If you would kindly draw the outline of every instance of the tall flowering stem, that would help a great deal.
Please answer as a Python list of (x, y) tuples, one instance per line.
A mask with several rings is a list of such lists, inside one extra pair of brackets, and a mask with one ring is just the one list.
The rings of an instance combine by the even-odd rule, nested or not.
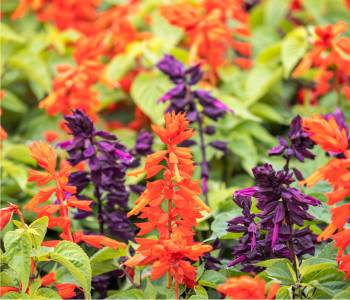
[(335, 241), (335, 245), (338, 249), (337, 261), (339, 265), (339, 269), (345, 273), (346, 277), (350, 278), (350, 254), (343, 254), (350, 244), (350, 229), (345, 229), (345, 225), (349, 222), (350, 214), (350, 203), (343, 203), (337, 206), (340, 202), (350, 195), (350, 166), (349, 129), (344, 116), (340, 109), (337, 109), (335, 113), (331, 113), (323, 116), (318, 116), (303, 119), (303, 126), (306, 132), (310, 133), (310, 138), (332, 157), (329, 162), (303, 181), (299, 183), (310, 187), (322, 180), (326, 181), (332, 186), (332, 191), (326, 194), (328, 199), (328, 203), (331, 207), (332, 217), (331, 222), (319, 236), (318, 240), (324, 240), (331, 238)]
[[(213, 134), (216, 127), (204, 128), (203, 123), (204, 116), (216, 121), (231, 110), (224, 104), (214, 97), (207, 91), (193, 88), (204, 76), (199, 64), (193, 66), (186, 69), (184, 65), (175, 59), (173, 56), (165, 55), (163, 59), (157, 65), (158, 69), (168, 76), (168, 78), (176, 85), (160, 98), (159, 102), (165, 102), (169, 100), (170, 104), (167, 111), (175, 111), (176, 113), (185, 112), (190, 123), (196, 122), (198, 126), (198, 131), (200, 139), (200, 148), (202, 157), (201, 168), (202, 187), (204, 196), (207, 204), (208, 186), (209, 169), (206, 155), (206, 151), (205, 134)], [(215, 141), (209, 145), (221, 151), (226, 151), (226, 143)]]
[[(156, 229), (158, 233), (158, 239), (142, 238), (135, 238), (138, 245), (135, 256), (126, 261), (125, 265), (131, 267), (139, 265), (152, 265), (151, 279), (155, 280), (167, 274), (169, 287), (174, 281), (175, 289), (175, 297), (179, 299), (179, 285), (184, 284), (189, 287), (193, 288), (195, 284), (196, 271), (190, 262), (198, 260), (205, 253), (211, 251), (212, 247), (193, 241), (194, 234), (193, 227), (197, 224), (196, 220), (202, 216), (201, 211), (209, 211), (208, 207), (200, 200), (199, 196), (201, 191), (197, 182), (191, 179), (194, 170), (194, 166), (190, 149), (177, 146), (193, 136), (193, 131), (188, 128), (189, 123), (184, 114), (177, 114), (173, 113), (165, 115), (165, 127), (152, 126), (154, 132), (166, 146), (165, 150), (158, 151), (148, 156), (144, 170), (129, 175), (136, 175), (145, 171), (147, 180), (163, 171), (163, 178), (147, 182), (147, 188), (135, 202), (136, 206), (128, 213), (129, 216), (137, 215), (146, 221), (136, 224), (141, 229), (137, 236), (143, 236)], [(167, 203), (167, 210), (163, 210), (163, 203)]]
[[(297, 117), (293, 120), (288, 136), (289, 142), (283, 138), (279, 138), (280, 144), (269, 151), (269, 155), (282, 155), (286, 161), (283, 170), (275, 171), (269, 163), (253, 168), (256, 185), (234, 192), (234, 202), (243, 209), (243, 215), (229, 221), (228, 231), (235, 232), (243, 232), (240, 245), (233, 249), (234, 260), (228, 264), (232, 266), (241, 263), (244, 271), (259, 271), (260, 267), (255, 267), (255, 263), (269, 258), (284, 257), (290, 259), (293, 263), (296, 274), (298, 274), (298, 267), (296, 258), (306, 254), (314, 254), (314, 243), (316, 239), (308, 227), (303, 224), (305, 220), (309, 221), (314, 218), (307, 212), (310, 205), (315, 206), (321, 204), (318, 200), (306, 195), (290, 185), (296, 180), (294, 179), (303, 177), (298, 169), (290, 169), (289, 164), (292, 156), (303, 162), (305, 158), (314, 158), (310, 150), (314, 144), (302, 128), (301, 118)], [(256, 208), (260, 211), (252, 214), (252, 197), (257, 200)], [(299, 225), (302, 229), (294, 229), (294, 225)]]
[[(57, 162), (58, 158), (56, 153), (50, 145), (42, 142), (35, 142), (30, 147), (30, 153), (44, 171), (34, 170), (30, 170), (28, 180), (35, 183), (40, 189), (38, 193), (24, 206), (24, 209), (36, 213), (38, 217), (47, 216), (49, 220), (48, 225), (49, 228), (58, 227), (62, 229), (61, 238), (65, 240), (69, 240), (78, 243), (83, 242), (95, 248), (101, 248), (105, 246), (116, 249), (126, 246), (122, 243), (118, 242), (102, 235), (88, 235), (81, 232), (72, 232), (70, 214), (70, 210), (77, 209), (88, 212), (92, 210), (91, 205), (92, 201), (88, 200), (78, 200), (76, 196), (77, 188), (69, 183), (69, 179), (72, 169), (71, 165), (66, 160), (61, 160), (59, 167)], [(43, 245), (48, 246), (55, 246), (60, 240), (54, 240), (52, 241), (44, 242)], [(12, 213), (18, 213), (21, 219), (21, 214), (16, 207), (12, 206)], [(45, 186), (49, 183), (53, 183), (53, 185)]]
[[(74, 138), (59, 145), (63, 148), (68, 151), (69, 155), (68, 161), (74, 166), (83, 162), (87, 164), (89, 168), (88, 172), (82, 171), (77, 171), (70, 176), (70, 181), (76, 185), (79, 193), (83, 191), (90, 182), (94, 185), (94, 195), (97, 199), (98, 213), (98, 218), (101, 235), (104, 231), (104, 223), (107, 222), (111, 233), (122, 240), (126, 241), (132, 238), (134, 234), (132, 226), (126, 215), (125, 210), (127, 207), (128, 198), (129, 194), (124, 183), (126, 170), (132, 159), (131, 155), (127, 151), (124, 145), (121, 144), (114, 135), (105, 131), (96, 130), (90, 118), (80, 110), (75, 110), (73, 114), (65, 117), (66, 123)], [(78, 214), (77, 218), (86, 216), (86, 214)]]

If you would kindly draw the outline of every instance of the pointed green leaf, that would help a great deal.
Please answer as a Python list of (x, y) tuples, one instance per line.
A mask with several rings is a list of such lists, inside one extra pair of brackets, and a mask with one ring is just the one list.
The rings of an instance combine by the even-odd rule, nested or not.
[(91, 281), (92, 273), (89, 259), (88, 257), (81, 247), (74, 243), (69, 241), (62, 241), (55, 247), (54, 252), (49, 254), (51, 259), (61, 264), (71, 273), (74, 278), (84, 291), (85, 298), (90, 299)]
[(17, 277), (20, 279), (22, 286), (22, 292), (26, 291), (29, 283), (31, 263), (31, 259), (30, 259), (32, 247), (30, 238), (29, 233), (23, 230), (16, 230), (7, 232), (4, 238), (4, 245), (7, 257), (8, 257), (8, 265), (17, 273)]

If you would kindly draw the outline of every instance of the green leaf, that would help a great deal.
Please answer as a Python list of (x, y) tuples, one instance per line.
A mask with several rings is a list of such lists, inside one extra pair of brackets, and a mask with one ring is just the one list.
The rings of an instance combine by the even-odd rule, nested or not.
[(18, 113), (25, 113), (27, 109), (26, 105), (14, 94), (8, 90), (4, 90), (5, 94), (1, 102), (1, 106), (6, 110)]
[(279, 123), (284, 124), (286, 121), (281, 115), (279, 112), (269, 105), (265, 103), (261, 102), (259, 102), (254, 104), (250, 107), (250, 111), (257, 116), (261, 117), (263, 119), (270, 121)]
[(4, 173), (11, 177), (16, 181), (18, 185), (23, 191), (26, 189), (27, 181), (27, 172), (25, 168), (21, 165), (16, 164), (8, 160), (2, 160), (1, 163), (1, 169), (2, 167)]
[(336, 249), (334, 243), (334, 241), (331, 242), (323, 246), (321, 250), (317, 255), (317, 258), (323, 258), (328, 259), (334, 261), (336, 260), (337, 252), (336, 254)]
[(258, 266), (262, 266), (265, 267), (267, 266), (266, 270), (264, 271), (267, 275), (269, 277), (272, 279), (279, 281), (283, 284), (290, 285), (295, 284), (297, 280), (297, 278), (292, 266), (289, 260), (285, 259), (273, 259), (266, 261), (257, 263)]
[(37, 248), (41, 246), (41, 244), (43, 241), (46, 234), (48, 223), (49, 220), (47, 216), (44, 216), (36, 220), (29, 225), (28, 232), (30, 234), (34, 247)]
[(145, 298), (150, 299), (157, 299), (157, 289), (152, 283), (152, 282), (148, 276), (146, 279), (146, 287), (144, 291), (145, 297)]
[(280, 23), (285, 17), (288, 11), (289, 4), (290, 0), (286, 0), (282, 1), (278, 0), (268, 0), (265, 5), (265, 22), (268, 26), (277, 27)]
[(55, 290), (48, 288), (41, 288), (37, 290), (35, 294), (31, 295), (33, 299), (61, 299), (61, 297)]
[(31, 165), (35, 165), (36, 164), (35, 160), (31, 157), (29, 149), (27, 145), (21, 144), (14, 144), (10, 145), (6, 145), (5, 149), (3, 149), (4, 151), (4, 156), (11, 159), (12, 160)]
[(284, 70), (284, 77), (288, 77), (291, 72), (294, 68), (298, 62), (304, 55), (308, 47), (307, 37), (307, 33), (304, 27), (300, 27), (295, 29), (286, 36), (282, 43), (282, 48), (281, 57)]
[(42, 90), (42, 94), (49, 93), (51, 89), (51, 77), (42, 58), (36, 53), (34, 53), (26, 49), (25, 49), (18, 52), (9, 58), (9, 64), (14, 68), (19, 70), (23, 72), (28, 79), (36, 86)]
[(282, 286), (278, 291), (276, 297), (276, 299), (286, 300), (293, 299), (292, 288), (291, 286)]
[(21, 294), (17, 292), (10, 292), (5, 294), (6, 298), (2, 298), (5, 299), (30, 299), (30, 297), (25, 294)]
[(245, 88), (247, 100), (246, 105), (250, 105), (254, 103), (266, 94), (273, 85), (282, 78), (283, 71), (281, 67), (276, 67), (272, 69), (266, 65), (259, 65), (250, 71), (246, 80)]
[(114, 293), (105, 299), (145, 299), (144, 294), (140, 289), (131, 289), (129, 290), (123, 291), (119, 291), (115, 293)]
[(152, 22), (151, 31), (155, 37), (161, 38), (161, 39), (165, 41), (164, 45), (167, 50), (171, 50), (181, 39), (183, 35), (183, 30), (170, 24), (165, 18), (158, 14), (154, 14), (152, 18)]
[(17, 284), (17, 283), (15, 279), (16, 278), (16, 274), (13, 269), (8, 268), (1, 272), (0, 273), (0, 286), (16, 286)]
[(51, 259), (63, 265), (72, 275), (76, 281), (77, 281), (84, 291), (85, 298), (90, 299), (91, 281), (92, 273), (89, 259), (88, 257), (81, 247), (74, 243), (69, 241), (62, 241), (55, 247), (54, 252), (49, 254)]
[(23, 43), (25, 42), (25, 38), (24, 38), (8, 26), (2, 22), (0, 24), (0, 40), (8, 41), (13, 42), (19, 43)]
[(152, 72), (148, 73), (143, 73), (137, 76), (132, 85), (131, 90), (131, 95), (136, 105), (151, 119), (153, 123), (160, 124), (163, 122), (165, 108), (168, 106), (168, 103), (157, 103), (161, 96), (172, 87), (172, 85), (167, 78), (158, 72)]
[(114, 57), (106, 67), (105, 71), (105, 75), (108, 80), (112, 82), (115, 82), (119, 80), (131, 69), (135, 62), (136, 54), (137, 54), (134, 50), (133, 52), (120, 54)]
[(209, 299), (208, 294), (205, 288), (199, 285), (195, 286), (194, 290), (196, 294), (196, 296), (198, 296), (197, 300), (198, 299)]
[[(229, 212), (223, 212), (216, 215), (214, 220), (211, 225), (212, 236), (211, 239), (219, 238), (223, 239), (227, 238), (231, 239), (232, 238), (231, 233), (227, 232), (228, 225), (228, 221), (239, 215), (240, 215), (241, 211), (240, 209), (236, 209)], [(239, 237), (242, 234), (238, 234)]]
[(350, 299), (350, 287), (348, 288), (347, 289), (340, 292), (334, 295), (332, 299)]
[(117, 250), (106, 247), (105, 247), (96, 252), (90, 259), (91, 266), (92, 272), (92, 276), (96, 276), (116, 269), (119, 265), (118, 260), (122, 255), (125, 255), (125, 250), (121, 248)]
[(31, 263), (31, 259), (30, 258), (32, 247), (30, 238), (29, 233), (23, 230), (16, 230), (7, 232), (4, 238), (4, 245), (7, 257), (8, 257), (8, 265), (17, 273), (17, 277), (19, 278), (22, 285), (22, 292), (25, 292), (27, 288), (29, 283)]
[(225, 282), (226, 278), (224, 275), (216, 271), (210, 270), (206, 270), (201, 277), (198, 282), (200, 285), (210, 287), (215, 289), (217, 286), (217, 285), (222, 283)]
[(231, 136), (230, 142), (228, 145), (230, 150), (237, 155), (242, 159), (242, 165), (245, 170), (249, 173), (251, 174), (251, 170), (258, 162), (258, 155), (256, 147), (254, 142), (250, 135), (243, 135), (238, 132), (235, 132), (233, 136)]

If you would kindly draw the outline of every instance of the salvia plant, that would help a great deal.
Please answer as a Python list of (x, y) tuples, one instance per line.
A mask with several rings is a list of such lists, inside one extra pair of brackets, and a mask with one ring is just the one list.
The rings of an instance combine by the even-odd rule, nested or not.
[(0, 298), (5, 299), (320, 299), (350, 299), (350, 128), (350, 0), (187, 0), (166, 1), (144, 0), (3, 0), (1, 4), (0, 42), (1, 48), (0, 131), (1, 173), (0, 222)]

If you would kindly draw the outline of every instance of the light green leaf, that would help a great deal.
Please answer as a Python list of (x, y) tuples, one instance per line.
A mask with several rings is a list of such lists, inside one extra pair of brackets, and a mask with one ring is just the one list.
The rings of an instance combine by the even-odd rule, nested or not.
[(285, 259), (271, 259), (269, 260), (257, 263), (256, 265), (264, 267), (266, 267), (265, 273), (272, 279), (279, 281), (283, 284), (289, 285), (294, 284), (297, 280), (296, 275), (292, 266), (289, 260)]
[(334, 295), (332, 299), (350, 299), (350, 287), (347, 288), (347, 289), (340, 292)]
[(195, 286), (194, 290), (196, 294), (196, 296), (198, 296), (197, 300), (198, 299), (209, 299), (208, 294), (205, 288), (199, 285)]
[(277, 296), (276, 294), (276, 299), (286, 300), (293, 299), (292, 288), (291, 286), (282, 286), (278, 291)]
[(276, 67), (272, 69), (266, 65), (258, 65), (250, 71), (246, 80), (245, 88), (247, 100), (245, 105), (250, 105), (254, 103), (266, 94), (269, 90), (275, 83), (281, 79), (283, 71), (281, 67)]
[(48, 223), (49, 220), (47, 216), (44, 216), (36, 220), (29, 225), (28, 232), (30, 234), (34, 247), (37, 248), (41, 246), (41, 244), (43, 241), (46, 234)]
[(5, 294), (6, 298), (3, 299), (30, 299), (30, 297), (28, 295), (19, 293), (17, 292), (10, 292)]
[(25, 38), (24, 38), (8, 26), (2, 22), (0, 24), (0, 40), (8, 41), (12, 42), (23, 43), (25, 42)]
[(91, 266), (92, 272), (92, 276), (97, 276), (104, 273), (114, 270), (119, 267), (118, 259), (123, 255), (125, 255), (125, 250), (121, 248), (117, 250), (106, 247), (101, 249), (93, 255), (90, 259)]
[(150, 299), (157, 299), (157, 289), (152, 283), (152, 282), (148, 276), (146, 279), (146, 287), (144, 291), (145, 297), (145, 298)]
[(289, 4), (290, 0), (286, 0), (282, 1), (278, 0), (268, 0), (265, 4), (265, 22), (268, 26), (277, 27), (280, 23), (285, 17), (288, 11)]
[(2, 160), (1, 163), (1, 167), (3, 170), (3, 172), (14, 179), (22, 190), (26, 190), (27, 180), (27, 172), (23, 165), (16, 164), (14, 163), (9, 160)]
[(131, 95), (136, 104), (147, 116), (151, 118), (152, 122), (160, 125), (163, 121), (165, 108), (170, 104), (166, 103), (157, 103), (161, 96), (172, 87), (172, 85), (167, 78), (158, 72), (151, 72), (149, 73), (143, 73), (137, 76), (132, 85), (131, 90)]
[(8, 90), (4, 90), (5, 94), (1, 102), (1, 107), (2, 105), (3, 109), (17, 113), (25, 113), (27, 109), (26, 105), (14, 94)]
[(144, 292), (139, 289), (131, 289), (129, 290), (123, 291), (119, 291), (116, 293), (114, 293), (105, 299), (144, 299)]
[(2, 150), (4, 150), (4, 156), (11, 159), (12, 160), (27, 164), (34, 165), (36, 164), (35, 160), (31, 157), (29, 149), (27, 145), (21, 144), (6, 144), (6, 147)]
[(294, 68), (298, 62), (304, 55), (308, 47), (307, 37), (307, 33), (304, 27), (298, 27), (291, 32), (287, 34), (285, 38), (282, 43), (282, 48), (281, 57), (284, 70), (284, 77), (288, 77), (290, 73)]
[(152, 22), (151, 31), (155, 37), (161, 38), (161, 39), (165, 41), (165, 49), (169, 50), (173, 48), (181, 39), (183, 35), (183, 30), (170, 24), (165, 18), (158, 14), (154, 14), (152, 18)]
[(84, 291), (85, 298), (90, 299), (91, 281), (92, 273), (89, 259), (88, 257), (81, 247), (74, 243), (69, 241), (62, 241), (55, 247), (54, 252), (49, 254), (51, 259), (63, 265), (72, 275), (76, 281), (77, 281)]
[[(216, 215), (214, 220), (211, 225), (212, 236), (211, 239), (219, 238), (224, 239), (226, 238), (231, 239), (232, 237), (231, 233), (227, 232), (228, 225), (228, 221), (241, 214), (241, 210), (237, 208), (237, 209), (233, 210), (229, 212), (223, 212)], [(238, 234), (239, 237), (242, 234)]]
[(262, 102), (259, 102), (254, 104), (250, 107), (250, 111), (257, 116), (261, 117), (263, 119), (283, 124), (286, 123), (286, 119), (282, 117), (280, 113), (271, 106), (267, 104)]
[(16, 286), (16, 274), (13, 269), (8, 268), (1, 272), (0, 273), (0, 286)]
[(26, 49), (24, 49), (10, 57), (8, 63), (14, 68), (22, 71), (29, 80), (43, 91), (43, 93), (49, 93), (51, 89), (51, 77), (42, 58), (36, 53), (34, 53)]
[(26, 291), (29, 283), (31, 263), (31, 259), (30, 258), (32, 247), (30, 238), (29, 233), (23, 230), (16, 230), (7, 232), (4, 238), (4, 245), (7, 257), (8, 257), (8, 265), (17, 273), (17, 277), (20, 279), (22, 286), (22, 292)]
[(33, 299), (61, 299), (61, 297), (55, 290), (48, 288), (39, 288), (36, 293), (33, 295), (32, 296)]
[(217, 286), (217, 285), (222, 283), (225, 282), (226, 278), (224, 275), (216, 271), (210, 270), (206, 270), (201, 277), (198, 282), (200, 285), (210, 287), (215, 289)]

